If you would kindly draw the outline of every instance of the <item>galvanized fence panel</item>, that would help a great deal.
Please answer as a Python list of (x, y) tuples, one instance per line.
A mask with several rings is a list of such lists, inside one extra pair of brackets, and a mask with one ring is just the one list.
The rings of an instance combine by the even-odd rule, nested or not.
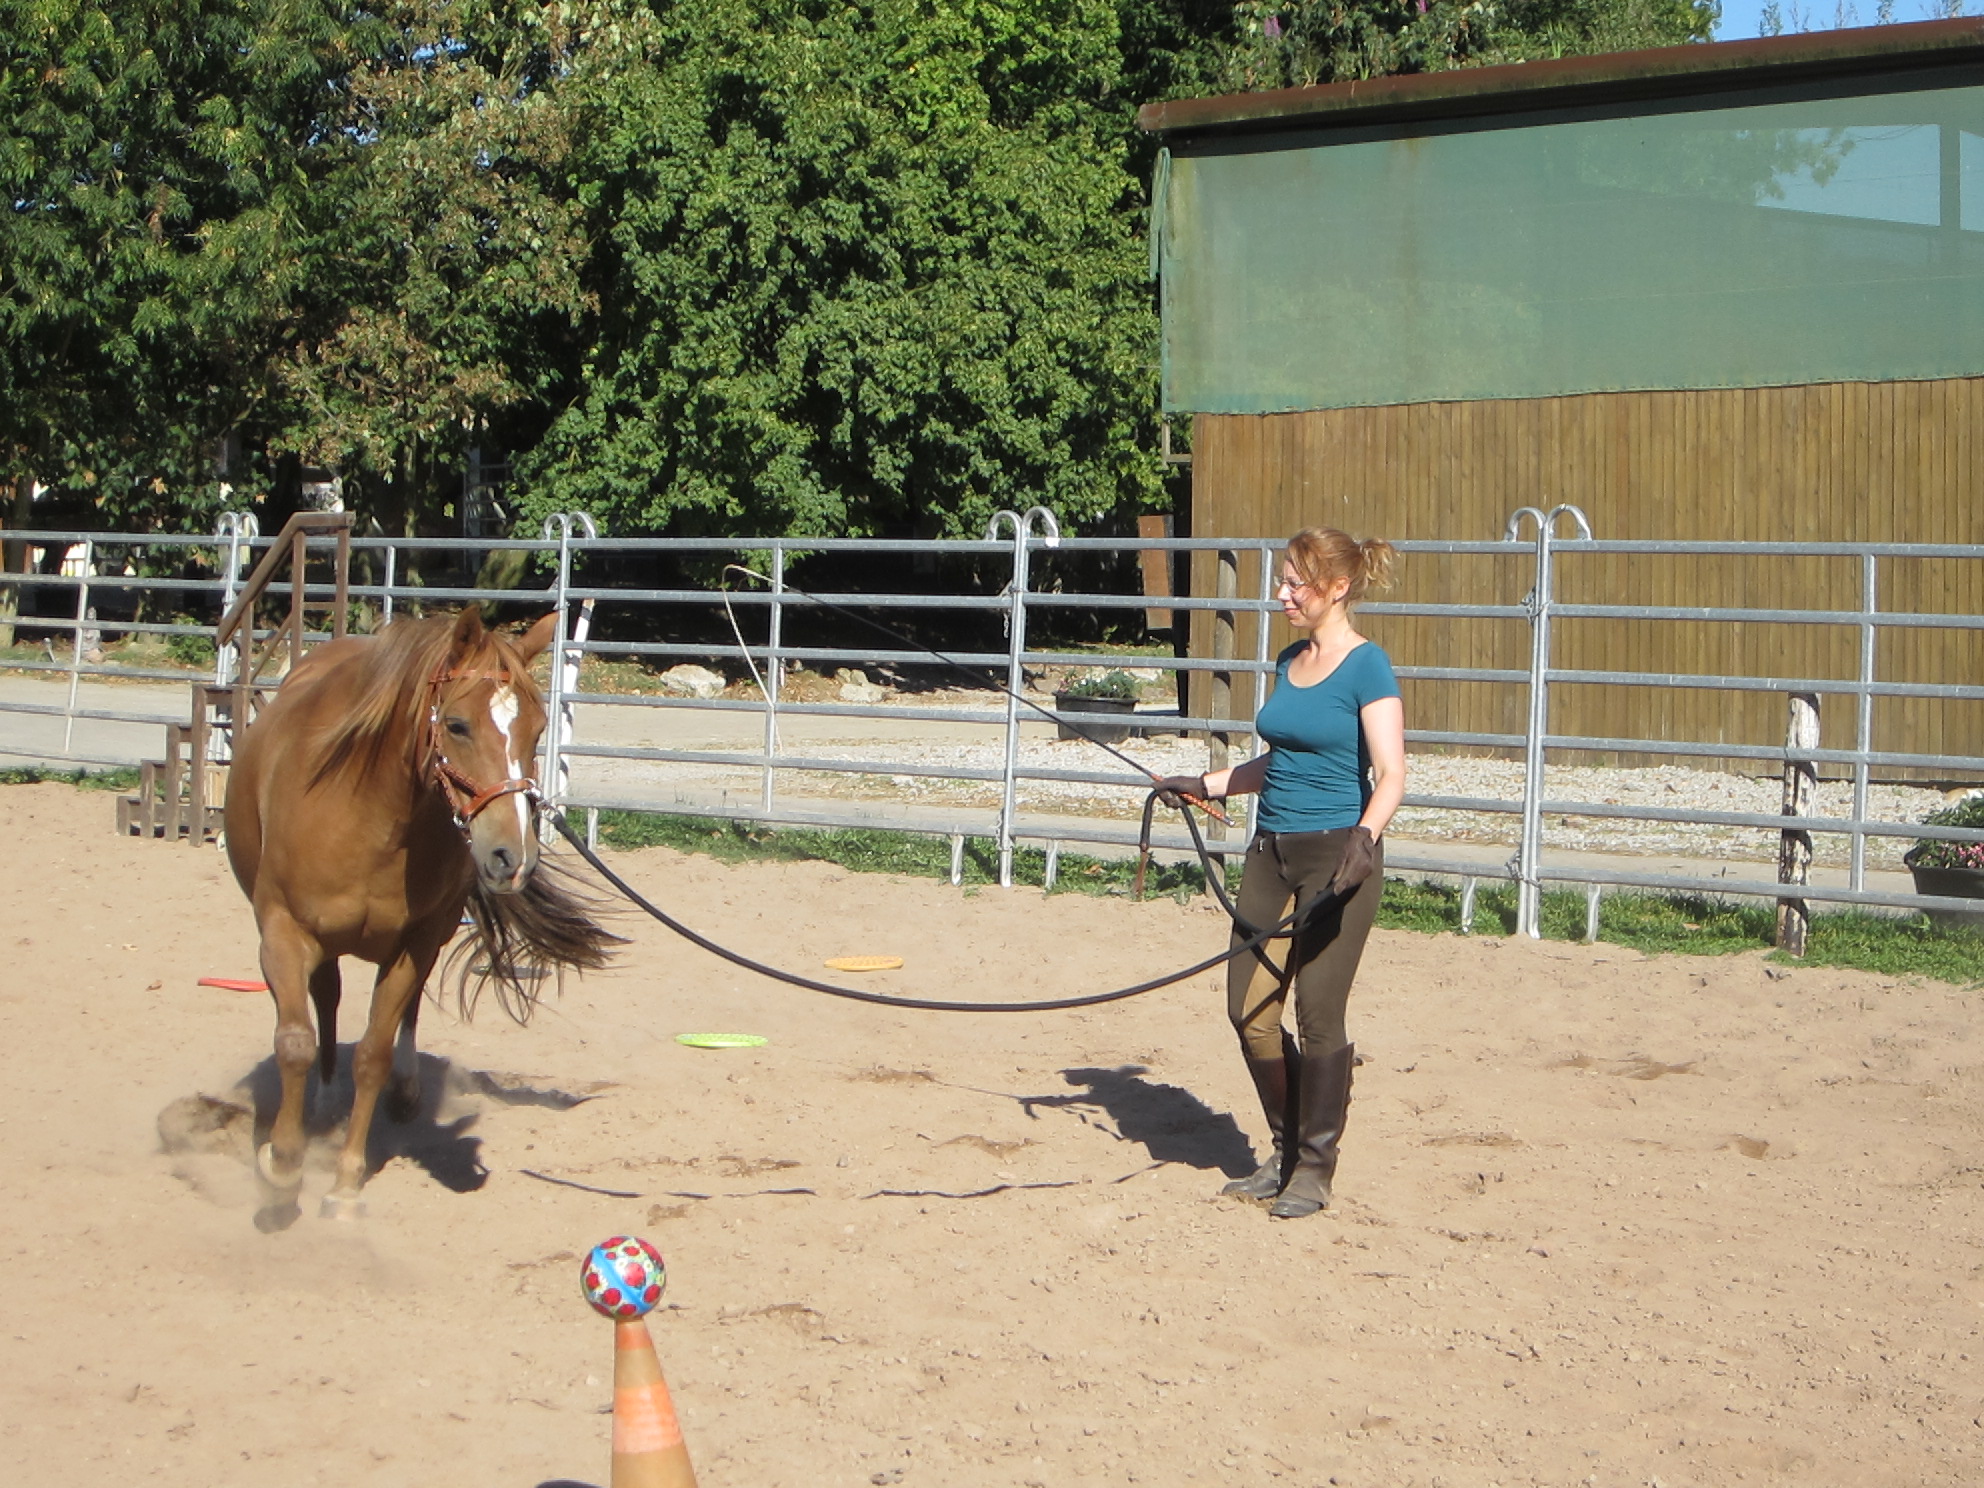
[[(1129, 788), (1149, 783), (1098, 753), (1093, 768), (1048, 768), (1022, 760), (1021, 732), (1036, 722), (1094, 723), (1095, 717), (1020, 702), (1029, 673), (1046, 668), (1136, 668), (1213, 675), (1210, 712), (1144, 712), (1138, 724), (1202, 739), (1237, 764), (1260, 748), (1251, 726), (1274, 672), (1267, 641), (1280, 539), (1084, 538), (1063, 534), (1047, 510), (998, 515), (984, 540), (602, 538), (586, 516), (553, 517), (537, 539), (351, 539), (353, 557), (372, 577), (348, 590), (383, 621), (409, 606), (540, 599), (564, 617), (550, 669), (540, 780), (548, 800), (594, 819), (602, 809), (658, 810), (803, 827), (892, 825), (951, 838), (955, 874), (967, 836), (996, 843), (1000, 881), (1010, 883), (1019, 845), (1045, 847), (1051, 872), (1064, 844), (1123, 849), (1136, 841), (1129, 825), (1029, 810), (1020, 789), (1028, 781)], [(1971, 902), (1867, 888), (1867, 840), (1900, 837), (1980, 842), (1984, 833), (1868, 819), (1872, 769), (1924, 767), (1984, 783), (1984, 758), (1876, 747), (1873, 704), (1878, 697), (1984, 701), (1984, 687), (1880, 678), (1876, 637), (1884, 628), (1984, 629), (1984, 616), (1880, 611), (1880, 565), (1922, 558), (1984, 562), (1984, 548), (1929, 544), (1638, 542), (1599, 539), (1575, 506), (1516, 511), (1500, 540), (1398, 542), (1400, 554), (1529, 558), (1531, 588), (1503, 604), (1367, 603), (1368, 613), (1431, 616), (1453, 624), (1524, 624), (1531, 642), (1527, 669), (1454, 667), (1433, 657), (1395, 656), (1397, 675), (1417, 683), (1523, 687), (1528, 705), (1522, 734), (1408, 729), (1415, 750), (1467, 747), (1520, 755), (1524, 782), (1516, 798), (1409, 793), (1406, 807), (1520, 819), (1516, 852), (1500, 870), (1417, 843), (1391, 854), (1388, 867), (1461, 880), (1465, 918), (1483, 880), (1515, 883), (1520, 931), (1536, 936), (1545, 885), (1584, 888), (1595, 927), (1597, 895), (1607, 888), (1803, 900), (1898, 909), (1964, 910)], [(94, 636), (214, 637), (211, 622), (104, 617), (107, 596), (155, 595), (173, 610), (224, 612), (255, 549), (268, 547), (249, 516), (229, 514), (213, 535), (20, 532), (8, 537), (69, 555), (65, 572), (4, 575), (4, 582), (44, 597), (18, 625), (45, 638), (45, 655), (9, 659), (11, 670), (67, 682), (65, 702), (0, 695), (0, 714), (64, 718), (63, 749), (1, 753), (93, 765), (137, 763), (73, 747), (78, 721), (180, 724), (186, 712), (113, 707), (81, 697), (86, 680), (193, 681), (192, 672), (95, 660)], [(1589, 554), (1853, 557), (1860, 567), (1861, 605), (1851, 611), (1572, 604), (1556, 600), (1557, 569)], [(1550, 731), (1550, 689), (1560, 685), (1820, 694), (1854, 699), (1852, 748), (1562, 735)], [(1856, 675), (1826, 678), (1558, 668), (1552, 664), (1552, 621), (1626, 617), (1653, 622), (1837, 626), (1858, 632)], [(1596, 752), (1850, 768), (1853, 800), (1847, 816), (1789, 816), (1551, 799), (1544, 770), (1551, 755)], [(1774, 877), (1670, 874), (1549, 860), (1547, 820), (1568, 815), (1623, 822), (1668, 822), (1844, 836), (1850, 860), (1847, 886), (1780, 885)], [(1071, 613), (1100, 617), (1150, 606), (1145, 595), (1037, 590), (1031, 579), (1036, 558), (1053, 551), (1102, 555), (1217, 553), (1221, 593), (1163, 598), (1164, 609), (1214, 614), (1216, 655), (1180, 657), (1100, 650), (1034, 649), (1028, 635)], [(983, 674), (983, 691), (1010, 690), (991, 707), (789, 701), (782, 692), (789, 665), (938, 668), (947, 663)], [(900, 562), (967, 554), (998, 566), (1006, 584), (997, 593), (803, 593), (789, 583), (793, 562), (820, 553), (860, 554)], [(890, 620), (925, 613), (1000, 615), (1005, 647), (942, 654), (885, 640), (857, 646), (819, 644), (814, 619), (829, 605)], [(784, 788), (796, 773), (973, 782), (997, 788), (997, 804), (890, 816)], [(584, 660), (744, 662), (758, 696), (705, 698), (585, 691)], [(608, 713), (726, 714), (758, 719), (750, 749), (674, 748), (604, 740), (597, 725)], [(573, 786), (574, 763), (722, 767), (751, 775), (751, 799), (673, 800), (654, 777), (633, 789)], [(727, 583), (645, 587), (590, 577), (590, 559), (645, 554), (735, 561)], [(688, 607), (722, 618), (735, 643), (595, 638), (593, 617)], [(528, 553), (546, 578), (534, 592), (406, 582), (412, 555), (468, 572), (493, 551)], [(887, 757), (904, 724), (937, 722), (984, 730), (989, 747), (982, 765)], [(879, 744), (878, 756), (852, 758), (786, 748), (779, 720), (848, 719)], [(163, 554), (199, 560), (205, 574), (144, 574)], [(1231, 655), (1235, 621), (1254, 615), (1252, 655)], [(1173, 826), (1156, 834), (1160, 849), (1187, 851), (1190, 838)], [(227, 683), (230, 654), (217, 650), (211, 680)], [(306, 580), (306, 597), (322, 604), (334, 589)]]

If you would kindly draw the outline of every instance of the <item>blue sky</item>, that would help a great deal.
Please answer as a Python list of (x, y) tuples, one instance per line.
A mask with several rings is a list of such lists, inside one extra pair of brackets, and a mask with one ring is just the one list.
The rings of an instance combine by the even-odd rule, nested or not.
[[(1827, 30), (1842, 26), (1875, 24), (1879, 0), (1778, 0), (1786, 30)], [(1722, 17), (1716, 40), (1735, 40), (1757, 37), (1765, 0), (1724, 0)], [(1928, 0), (1893, 0), (1894, 21), (1917, 21), (1940, 17), (1945, 11)], [(1962, 8), (1966, 14), (1978, 9), (1976, 0), (1968, 0)], [(1793, 22), (1800, 14), (1805, 23), (1801, 28)]]

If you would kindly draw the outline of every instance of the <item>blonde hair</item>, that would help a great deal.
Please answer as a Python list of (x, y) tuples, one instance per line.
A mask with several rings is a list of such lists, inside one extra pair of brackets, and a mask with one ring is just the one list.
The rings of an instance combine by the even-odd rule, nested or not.
[(1311, 527), (1295, 534), (1288, 542), (1286, 558), (1305, 583), (1327, 590), (1339, 579), (1348, 579), (1345, 606), (1355, 606), (1369, 589), (1390, 587), (1396, 552), (1390, 543), (1382, 539), (1356, 539), (1335, 528)]

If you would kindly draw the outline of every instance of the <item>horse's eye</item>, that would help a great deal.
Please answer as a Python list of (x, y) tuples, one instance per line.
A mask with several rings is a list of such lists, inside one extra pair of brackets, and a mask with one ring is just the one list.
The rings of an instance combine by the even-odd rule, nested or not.
[(447, 730), (453, 736), (460, 738), (470, 738), (471, 730), (466, 721), (456, 718), (452, 718), (447, 721)]

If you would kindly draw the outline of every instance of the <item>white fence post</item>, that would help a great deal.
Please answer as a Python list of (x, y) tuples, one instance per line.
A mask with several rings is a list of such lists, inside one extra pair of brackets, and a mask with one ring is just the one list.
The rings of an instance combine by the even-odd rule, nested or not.
[(998, 825), (999, 880), (1001, 887), (1011, 887), (1017, 801), (1016, 780), (1024, 671), (1021, 659), (1026, 644), (1026, 596), (1029, 582), (1030, 552), (1028, 544), (1037, 522), (1043, 527), (1046, 546), (1057, 547), (1061, 538), (1057, 520), (1049, 509), (1037, 505), (1021, 515), (1008, 511), (996, 512), (988, 524), (986, 540), (996, 540), (1002, 520), (1011, 523), (1013, 548), (1008, 615), (1008, 668), (1001, 804)]
[(1856, 728), (1855, 749), (1859, 756), (1854, 765), (1852, 808), (1855, 825), (1851, 833), (1849, 889), (1857, 892), (1864, 889), (1866, 836), (1859, 826), (1867, 817), (1870, 768), (1866, 757), (1872, 747), (1873, 683), (1875, 679), (1878, 629), (1873, 621), (1878, 609), (1877, 556), (1870, 552), (1862, 555), (1859, 689), (1856, 700)]
[(79, 697), (80, 673), (83, 662), (85, 633), (90, 612), (90, 576), (94, 561), (95, 543), (87, 538), (80, 546), (81, 551), (75, 621), (73, 634), (69, 692), (65, 726), (63, 751), (65, 755), (73, 753), (73, 736)]
[[(575, 530), (588, 540), (598, 539), (597, 527), (588, 513), (556, 513), (546, 519), (541, 530), (543, 540), (558, 542), (555, 600), (557, 619), (546, 703), (546, 715), (539, 786), (542, 797), (554, 810), (562, 804), (569, 780), (564, 754), (573, 719), (565, 698), (576, 686), (582, 653), (566, 636), (571, 570), (571, 545)], [(555, 839), (556, 830), (548, 818), (540, 826), (540, 838), (548, 844)], [(580, 623), (589, 629), (591, 602), (587, 601)], [(577, 639), (581, 647), (585, 638), (583, 632)]]
[(1521, 508), (1510, 516), (1503, 541), (1517, 542), (1523, 516), (1533, 517), (1536, 523), (1536, 564), (1534, 586), (1526, 603), (1532, 626), (1532, 648), (1525, 744), (1525, 776), (1521, 830), (1516, 865), (1518, 888), (1518, 933), (1540, 939), (1542, 807), (1544, 791), (1544, 742), (1548, 729), (1548, 673), (1550, 661), (1550, 621), (1553, 596), (1555, 525), (1561, 515), (1571, 516), (1579, 536), (1588, 542), (1594, 534), (1585, 515), (1575, 505), (1561, 504), (1545, 513), (1534, 507)]
[(761, 809), (768, 814), (775, 809), (776, 772), (770, 762), (780, 749), (777, 725), (777, 710), (782, 687), (783, 664), (780, 652), (782, 641), (783, 598), (786, 578), (786, 553), (782, 542), (775, 542), (771, 554), (768, 632), (766, 664), (762, 686), (765, 694), (766, 712), (763, 736), (766, 763), (762, 772)]

